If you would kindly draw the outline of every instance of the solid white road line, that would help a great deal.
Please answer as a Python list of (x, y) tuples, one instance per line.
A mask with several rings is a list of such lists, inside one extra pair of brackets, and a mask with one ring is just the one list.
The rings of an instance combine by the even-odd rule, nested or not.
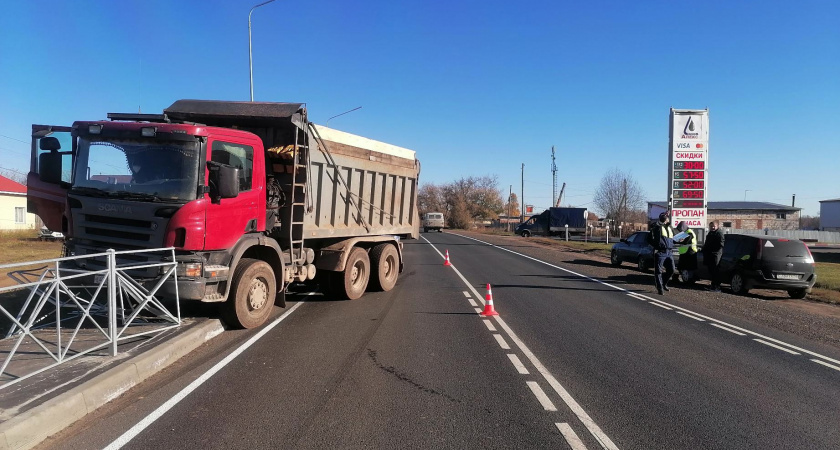
[[(675, 309), (690, 313), (703, 318), (711, 322), (715, 322), (750, 335), (796, 350), (835, 364), (840, 364), (840, 361), (799, 347), (737, 326), (675, 305), (667, 304)], [(600, 284), (628, 294), (628, 290), (585, 275), (580, 274), (570, 270), (509, 249), (470, 237), (454, 233), (449, 233), (458, 236), (484, 244), (540, 263)], [(659, 300), (640, 294), (634, 294), (652, 301), (656, 302)]]
[(710, 325), (737, 335), (742, 336), (746, 336), (746, 334), (726, 327), (715, 323), (710, 323)]
[(467, 298), (467, 299), (471, 306), (476, 307), (479, 305), (471, 298)]
[(586, 447), (568, 423), (555, 423), (556, 426), (566, 440), (572, 450), (586, 450)]
[(645, 298), (635, 293), (628, 293), (627, 295), (633, 298), (643, 301), (648, 301)]
[(585, 411), (530, 350), (516, 335), (500, 316), (495, 316), (496, 321), (505, 331), (513, 342), (520, 350), (555, 391), (601, 445), (604, 449), (611, 450), (618, 450), (618, 448), (591, 418)]
[(839, 371), (840, 371), (840, 366), (837, 366), (830, 364), (824, 362), (816, 359), (811, 359), (811, 361), (833, 369)]
[(675, 311), (679, 314), (690, 318), (699, 321), (704, 321), (706, 320), (695, 316), (691, 314), (686, 313), (679, 311)]
[(488, 329), (488, 330), (493, 332), (497, 331), (495, 327), (490, 320), (486, 319), (484, 319), (483, 322)]
[(526, 383), (535, 396), (546, 411), (557, 411), (557, 409), (536, 381), (527, 381)]
[[(120, 449), (164, 414), (236, 358), (270, 331), (291, 314), (305, 302), (301, 301), (292, 306), (289, 310), (284, 313), (273, 322), (266, 326), (256, 334), (198, 378), (192, 382), (170, 399), (156, 409), (106, 447), (105, 450), (113, 450)], [(315, 293), (310, 293), (306, 295), (312, 295)]]
[(766, 345), (794, 355), (800, 355), (800, 353), (793, 351), (781, 346), (759, 339), (754, 338), (753, 340), (755, 341)]
[(502, 349), (508, 350), (511, 348), (500, 334), (493, 334), (493, 336)]
[[(520, 339), (516, 335), (500, 316), (494, 316), (497, 322), (503, 329), (514, 343), (549, 384), (601, 445), (605, 450), (618, 450), (618, 448), (556, 379)], [(626, 290), (567, 270), (521, 254), (469, 237), (456, 235), (489, 245), (557, 268), (568, 272), (612, 287), (625, 292)], [(477, 291), (453, 265), (452, 268), (476, 298), (481, 299)], [(443, 254), (430, 242), (422, 237), (443, 259)]]
[(511, 353), (507, 354), (507, 355), (518, 372), (519, 374), (526, 375), (530, 374), (530, 373), (521, 361), (516, 354)]

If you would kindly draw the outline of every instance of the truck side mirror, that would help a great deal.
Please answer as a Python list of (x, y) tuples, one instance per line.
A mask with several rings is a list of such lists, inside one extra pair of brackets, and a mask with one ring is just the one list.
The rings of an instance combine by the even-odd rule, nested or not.
[[(43, 153), (39, 155), (39, 179), (45, 183), (56, 184), (60, 184), (62, 177), (62, 154), (52, 151), (48, 153)], [(42, 141), (45, 139), (51, 139), (45, 137)]]
[(210, 175), (209, 179), (210, 183), (210, 195), (211, 199), (214, 203), (218, 203), (222, 198), (236, 198), (239, 194), (239, 169), (230, 165), (220, 163), (213, 161), (209, 161), (208, 164)]

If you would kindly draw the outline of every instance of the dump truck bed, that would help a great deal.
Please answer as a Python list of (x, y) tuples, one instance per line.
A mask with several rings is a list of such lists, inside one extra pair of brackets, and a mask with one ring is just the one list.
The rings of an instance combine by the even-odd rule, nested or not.
[(321, 126), (315, 125), (316, 134), (321, 139), (310, 139), (311, 153), (311, 171), (309, 175), (312, 188), (310, 201), (314, 209), (306, 216), (304, 227), (306, 239), (317, 238), (348, 237), (370, 235), (398, 235), (409, 238), (417, 238), (419, 230), (419, 215), (417, 211), (417, 198), (419, 166), (414, 151)]

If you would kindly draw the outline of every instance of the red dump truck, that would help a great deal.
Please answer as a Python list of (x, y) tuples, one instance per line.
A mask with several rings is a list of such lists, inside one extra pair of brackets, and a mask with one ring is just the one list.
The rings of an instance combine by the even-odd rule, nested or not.
[[(175, 247), (180, 299), (223, 303), (224, 318), (230, 325), (251, 328), (265, 323), (275, 301), (285, 307), (285, 292), (290, 283), (315, 280), (328, 295), (355, 300), (367, 290), (391, 290), (404, 266), (401, 239), (418, 237), (417, 193), (419, 164), (414, 151), (310, 123), (304, 104), (178, 100), (160, 114), (109, 114), (107, 121), (77, 121), (70, 127), (34, 125), (27, 209), (40, 216), (48, 228), (65, 233), (67, 255), (95, 254), (110, 248), (118, 250)], [(133, 278), (152, 286), (161, 274), (139, 268)], [(175, 293), (175, 282), (163, 286), (164, 296)]]

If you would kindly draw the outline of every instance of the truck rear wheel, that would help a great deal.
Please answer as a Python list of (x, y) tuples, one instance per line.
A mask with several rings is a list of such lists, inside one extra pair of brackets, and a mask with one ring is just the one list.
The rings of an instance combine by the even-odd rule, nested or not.
[(399, 256), (396, 247), (389, 243), (378, 245), (372, 249), (369, 255), (371, 262), (371, 270), (370, 284), (371, 290), (380, 291), (389, 291), (395, 286), (399, 272)]
[(276, 293), (276, 282), (273, 271), (267, 262), (243, 257), (239, 262), (233, 274), (230, 296), (223, 306), (223, 318), (229, 326), (240, 328), (254, 328), (263, 324), (269, 316), (274, 304)]
[(357, 299), (363, 295), (367, 287), (370, 276), (370, 260), (367, 252), (363, 248), (355, 247), (350, 253), (344, 271), (331, 274), (331, 287), (330, 291), (340, 298), (348, 299), (352, 300)]

